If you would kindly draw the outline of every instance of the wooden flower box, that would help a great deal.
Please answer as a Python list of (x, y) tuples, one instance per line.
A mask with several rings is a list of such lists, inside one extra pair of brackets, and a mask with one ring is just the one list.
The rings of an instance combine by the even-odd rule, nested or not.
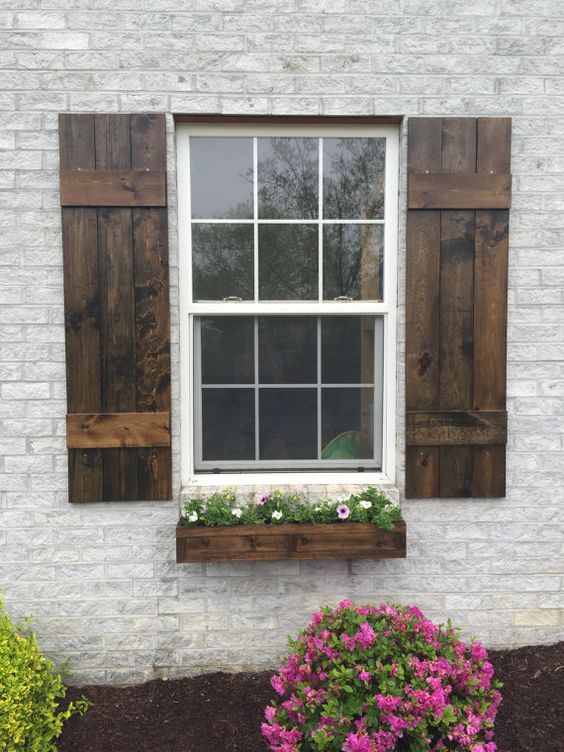
[(406, 523), (400, 520), (391, 531), (381, 529), (370, 523), (302, 524), (242, 525), (218, 527), (190, 527), (178, 525), (176, 529), (176, 562), (209, 562), (243, 560), (324, 559), (361, 559), (404, 558), (406, 554)]

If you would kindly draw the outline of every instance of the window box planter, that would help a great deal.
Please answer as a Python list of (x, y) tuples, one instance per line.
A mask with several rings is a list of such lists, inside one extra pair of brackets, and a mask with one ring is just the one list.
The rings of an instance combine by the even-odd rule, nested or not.
[(246, 560), (333, 559), (361, 559), (406, 558), (406, 527), (404, 521), (398, 521), (393, 530), (382, 530), (372, 523), (348, 522), (326, 524), (316, 523), (243, 525), (208, 527), (189, 527), (178, 525), (176, 531), (176, 562), (208, 562)]

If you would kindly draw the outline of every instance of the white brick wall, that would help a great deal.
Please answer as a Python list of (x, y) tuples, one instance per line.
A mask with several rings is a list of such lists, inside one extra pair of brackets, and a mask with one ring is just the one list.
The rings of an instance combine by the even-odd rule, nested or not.
[[(389, 598), (417, 603), (437, 619), (449, 616), (492, 646), (554, 641), (564, 638), (562, 520), (564, 473), (564, 2), (557, 0), (195, 0), (185, 4), (163, 0), (0, 0), (0, 587), (13, 614), (33, 613), (43, 646), (57, 661), (70, 656), (78, 680), (119, 682), (214, 669), (272, 665), (286, 638), (321, 603), (348, 595), (362, 601)], [(379, 562), (276, 562), (178, 566), (173, 562), (177, 502), (68, 506), (66, 494), (65, 408), (62, 265), (58, 192), (57, 115), (59, 111), (141, 111), (286, 114), (512, 115), (513, 119), (514, 209), (512, 213), (510, 279), (508, 497), (501, 501), (428, 500), (402, 503), (408, 526), (408, 559)], [(169, 116), (171, 221), (170, 244), (173, 282), (178, 281), (172, 120)], [(175, 393), (178, 391), (177, 289), (172, 289)], [(399, 332), (399, 426), (403, 419), (403, 308)], [(404, 224), (400, 234), (400, 300), (404, 299)], [(398, 436), (399, 464), (403, 467), (403, 438)], [(175, 431), (178, 436), (178, 407), (175, 403)], [(176, 451), (175, 494), (179, 491)]]

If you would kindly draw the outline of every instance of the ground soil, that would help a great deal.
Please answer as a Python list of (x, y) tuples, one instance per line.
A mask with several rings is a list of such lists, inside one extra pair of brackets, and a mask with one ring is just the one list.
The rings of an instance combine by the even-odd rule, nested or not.
[[(76, 697), (83, 693), (91, 699), (93, 706), (85, 716), (69, 720), (58, 744), (59, 752), (266, 752), (267, 747), (259, 732), (264, 708), (273, 696), (269, 683), (270, 673), (214, 673), (180, 680), (168, 681), (159, 680), (129, 687), (93, 686), (69, 689), (69, 697)], [(489, 653), (498, 677), (504, 682), (503, 701), (496, 725), (496, 741), (500, 752), (564, 752), (564, 642), (551, 646), (538, 646)]]

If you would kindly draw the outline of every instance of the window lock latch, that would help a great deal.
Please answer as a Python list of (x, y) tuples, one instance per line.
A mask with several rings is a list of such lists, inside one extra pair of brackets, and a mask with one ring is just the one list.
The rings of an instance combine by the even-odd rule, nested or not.
[(243, 302), (242, 298), (238, 296), (227, 296), (223, 298), (223, 302)]
[(341, 295), (334, 298), (334, 302), (353, 302), (353, 298), (349, 296), (343, 295)]

